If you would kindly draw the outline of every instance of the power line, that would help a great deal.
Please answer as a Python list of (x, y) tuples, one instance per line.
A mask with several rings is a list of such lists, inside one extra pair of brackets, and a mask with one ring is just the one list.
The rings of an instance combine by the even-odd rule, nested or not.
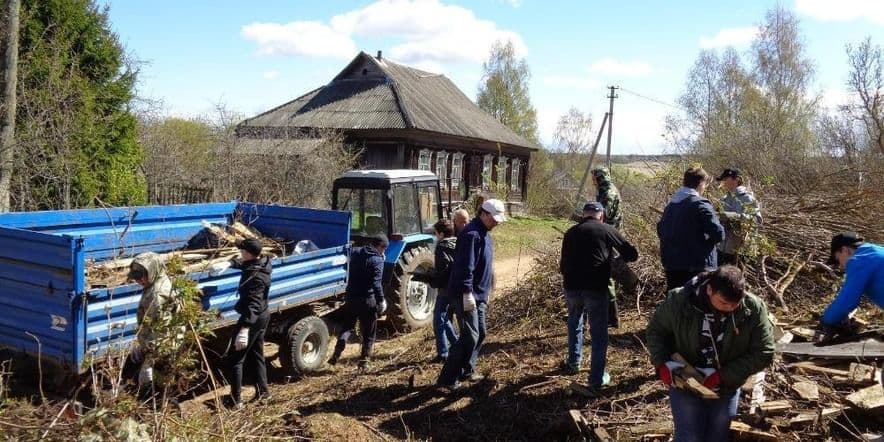
[(683, 111), (688, 111), (686, 109), (680, 106), (663, 101), (640, 93), (624, 88), (621, 85), (620, 90), (629, 94), (648, 101), (658, 104), (676, 109)]

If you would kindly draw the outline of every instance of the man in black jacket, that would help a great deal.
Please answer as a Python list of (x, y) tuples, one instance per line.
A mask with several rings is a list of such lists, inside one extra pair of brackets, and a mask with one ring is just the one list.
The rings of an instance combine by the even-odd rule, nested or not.
[(458, 337), (453, 325), (452, 318), (453, 309), (451, 308), (447, 289), (454, 257), (457, 239), (454, 235), (454, 224), (450, 220), (442, 219), (433, 225), (437, 240), (435, 247), (435, 254), (433, 275), (430, 285), (437, 290), (436, 300), (433, 315), (433, 328), (436, 341), (437, 356), (435, 361), (444, 363), (447, 359), (451, 343), (455, 342)]
[(589, 380), (590, 388), (598, 389), (609, 382), (609, 377), (605, 370), (608, 339), (608, 310), (610, 301), (608, 287), (611, 276), (611, 265), (613, 250), (617, 250), (625, 262), (634, 262), (638, 257), (637, 250), (628, 242), (616, 228), (603, 222), (605, 208), (599, 202), (589, 202), (584, 206), (583, 220), (565, 233), (562, 245), (560, 268), (563, 278), (566, 302), (568, 307), (568, 358), (565, 368), (572, 373), (577, 373), (580, 367), (582, 350), (584, 315), (588, 316), (591, 338), (591, 354)]
[(366, 371), (371, 357), (373, 345), (376, 337), (378, 316), (382, 316), (387, 307), (382, 286), (382, 278), (384, 266), (384, 254), (389, 242), (384, 234), (378, 234), (368, 238), (368, 245), (351, 250), (349, 268), (349, 276), (343, 312), (343, 322), (333, 354), (327, 363), (335, 366), (346, 346), (347, 341), (354, 332), (358, 320), (362, 339), (361, 356), (358, 365), (360, 371)]
[(243, 366), (248, 361), (255, 369), (254, 377), (256, 390), (256, 400), (268, 400), (270, 396), (267, 382), (266, 365), (263, 352), (265, 332), (269, 321), (268, 300), (272, 270), (270, 257), (261, 257), (262, 245), (258, 239), (247, 239), (235, 243), (241, 254), (240, 258), (213, 267), (211, 273), (218, 274), (230, 267), (241, 270), (241, 275), (238, 288), (239, 297), (234, 309), (240, 316), (237, 324), (239, 330), (234, 340), (234, 350), (229, 356), (231, 364), (231, 396), (236, 408), (244, 407), (241, 397)]

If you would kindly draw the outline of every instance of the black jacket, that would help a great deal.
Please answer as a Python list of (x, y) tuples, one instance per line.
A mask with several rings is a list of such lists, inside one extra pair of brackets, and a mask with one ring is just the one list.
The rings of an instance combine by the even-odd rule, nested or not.
[(231, 264), (233, 268), (241, 270), (241, 276), (238, 287), (239, 299), (235, 306), (235, 311), (241, 314), (238, 323), (241, 326), (249, 327), (255, 324), (259, 317), (267, 311), (272, 268), (270, 257), (261, 257), (255, 260), (243, 262), (237, 259), (231, 260)]
[(627, 262), (635, 261), (638, 257), (638, 252), (623, 236), (617, 229), (594, 218), (587, 218), (571, 228), (565, 233), (562, 246), (560, 268), (564, 281), (564, 288), (568, 290), (607, 290), (611, 274), (612, 249), (616, 249), (620, 254), (622, 259)]
[(456, 247), (456, 237), (449, 237), (441, 240), (436, 244), (434, 254), (434, 271), (430, 286), (437, 289), (442, 288), (447, 289)]
[(698, 272), (718, 268), (716, 246), (724, 237), (724, 230), (711, 203), (690, 189), (682, 187), (675, 194), (670, 202), (666, 207), (657, 227), (658, 236), (660, 241), (661, 262), (666, 271), (689, 271)]
[(350, 256), (349, 271), (349, 277), (347, 287), (347, 295), (348, 299), (365, 299), (369, 301), (374, 301), (375, 305), (381, 303), (384, 299), (382, 279), (384, 267), (384, 257), (371, 247), (366, 246), (352, 249)]

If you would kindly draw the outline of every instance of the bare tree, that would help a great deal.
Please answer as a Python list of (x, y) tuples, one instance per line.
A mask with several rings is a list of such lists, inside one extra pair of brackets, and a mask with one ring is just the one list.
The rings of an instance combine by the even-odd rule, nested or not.
[(871, 38), (867, 37), (863, 42), (856, 46), (848, 44), (846, 49), (850, 64), (850, 71), (847, 85), (856, 94), (859, 103), (848, 107), (850, 114), (863, 124), (869, 143), (869, 147), (884, 154), (884, 53), (879, 45), (872, 45)]
[(585, 114), (575, 107), (571, 107), (568, 111), (559, 118), (554, 135), (553, 139), (556, 145), (569, 154), (577, 154), (586, 153), (590, 146), (592, 141), (592, 118), (590, 114)]
[(20, 0), (6, 0), (5, 10), (6, 20), (4, 42), (5, 40), (5, 52), (2, 65), (4, 90), (3, 95), (3, 101), (0, 105), (3, 111), (0, 121), (0, 212), (6, 212), (10, 210), (10, 200), (11, 178), (13, 172), (15, 153), (15, 139), (17, 78), (18, 66), (18, 41)]

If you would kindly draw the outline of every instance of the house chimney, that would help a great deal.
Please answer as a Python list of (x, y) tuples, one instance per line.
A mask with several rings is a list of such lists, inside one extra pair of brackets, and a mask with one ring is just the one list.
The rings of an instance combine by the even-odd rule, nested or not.
[(377, 57), (375, 57), (379, 60), (382, 60), (382, 52), (383, 51), (379, 50), (377, 52)]

